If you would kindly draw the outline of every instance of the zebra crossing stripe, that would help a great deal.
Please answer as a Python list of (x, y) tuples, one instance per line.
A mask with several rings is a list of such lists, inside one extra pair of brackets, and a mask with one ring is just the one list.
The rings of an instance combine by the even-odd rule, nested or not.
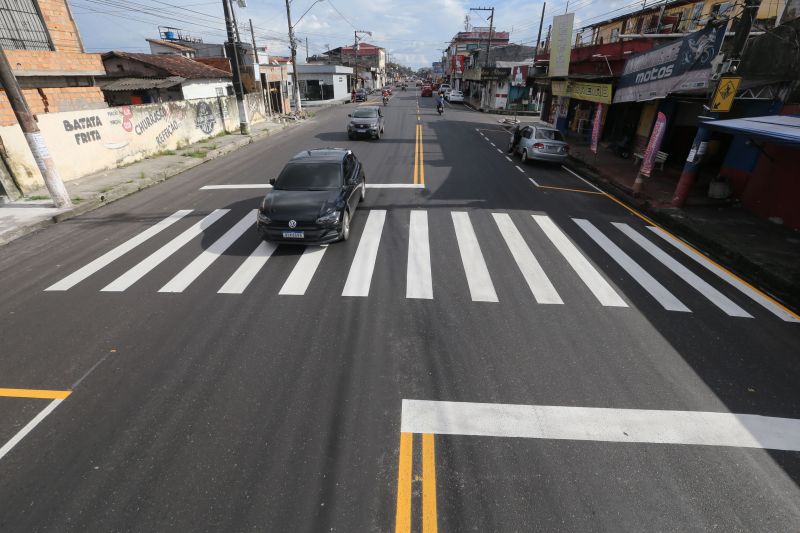
[(704, 257), (695, 252), (689, 247), (681, 242), (672, 237), (663, 230), (649, 225), (648, 229), (685, 254), (696, 262), (712, 272), (725, 281), (736, 288), (757, 303), (784, 321), (796, 323), (800, 323), (800, 319), (772, 301), (765, 296), (731, 274)]
[(612, 223), (617, 228), (679, 277), (702, 294), (729, 316), (752, 318), (752, 316), (743, 309), (705, 281), (629, 226), (623, 223)]
[(269, 258), (277, 248), (277, 245), (262, 240), (256, 248), (219, 290), (218, 293), (227, 294), (241, 294), (253, 280), (260, 270), (266, 263)]
[(472, 300), (486, 302), (495, 302), (499, 301), (472, 225), (467, 212), (450, 212), (455, 229), (456, 237)]
[(364, 297), (368, 296), (382, 232), (386, 216), (386, 210), (371, 210), (369, 215), (346, 281), (342, 296), (353, 296)]
[(329, 248), (326, 246), (307, 246), (300, 258), (278, 294), (285, 295), (304, 295), (320, 263), (325, 252)]
[(578, 249), (552, 220), (547, 215), (532, 215), (535, 221), (573, 269), (603, 306), (618, 307), (628, 307), (627, 304), (587, 259), (581, 253)]
[(493, 217), (505, 241), (537, 302), (541, 304), (563, 304), (562, 300), (544, 271), (530, 249), (509, 215), (505, 213), (493, 213)]
[(621, 249), (596, 228), (592, 223), (584, 219), (572, 219), (580, 227), (621, 267), (654, 298), (668, 311), (692, 312), (687, 307)]
[(168, 217), (128, 240), (51, 286), (45, 289), (45, 291), (66, 291), (98, 271), (110, 263), (167, 228), (193, 211), (190, 209), (188, 210), (179, 210)]
[(195, 280), (245, 232), (254, 225), (256, 217), (256, 209), (250, 211), (250, 212), (205, 250), (158, 291), (177, 293), (182, 292)]
[(407, 277), (407, 287), (406, 298), (433, 299), (431, 262), (427, 211), (411, 211), (410, 220)]
[(228, 209), (217, 209), (163, 246), (102, 289), (103, 292), (119, 292), (124, 291), (160, 264), (183, 246), (199, 235), (228, 212)]

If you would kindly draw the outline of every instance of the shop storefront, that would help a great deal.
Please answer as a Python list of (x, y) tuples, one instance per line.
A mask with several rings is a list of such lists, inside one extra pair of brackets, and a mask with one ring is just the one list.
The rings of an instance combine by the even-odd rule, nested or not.
[(555, 117), (555, 126), (567, 135), (574, 138), (587, 139), (591, 134), (597, 104), (604, 104), (603, 119), (612, 99), (612, 84), (604, 83), (570, 80), (551, 80), (551, 92), (554, 97), (551, 104), (551, 117)]

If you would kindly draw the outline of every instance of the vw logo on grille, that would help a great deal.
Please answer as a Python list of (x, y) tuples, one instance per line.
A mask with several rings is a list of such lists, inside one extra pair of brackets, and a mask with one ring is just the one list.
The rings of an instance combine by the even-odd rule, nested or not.
[(290, 220), (288, 223), (289, 228), (294, 228), (297, 226), (297, 222), (294, 220)]

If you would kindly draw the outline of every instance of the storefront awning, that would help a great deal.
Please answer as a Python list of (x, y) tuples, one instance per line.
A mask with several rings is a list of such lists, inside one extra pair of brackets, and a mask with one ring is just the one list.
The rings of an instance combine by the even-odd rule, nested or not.
[(723, 120), (713, 120), (703, 121), (703, 125), (708, 128), (735, 135), (741, 135), (756, 140), (777, 144), (788, 145), (800, 149), (800, 117), (779, 115), (765, 116)]

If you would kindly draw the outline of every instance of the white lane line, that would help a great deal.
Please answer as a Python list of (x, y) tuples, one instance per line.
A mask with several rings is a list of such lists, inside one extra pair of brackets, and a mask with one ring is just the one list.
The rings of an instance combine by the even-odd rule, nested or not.
[(405, 183), (367, 183), (366, 186), (367, 189), (391, 189), (395, 188), (400, 189), (424, 189), (425, 185), (421, 184)]
[(457, 241), (471, 296), (473, 301), (494, 302), (499, 301), (496, 293), (476, 236), (467, 212), (450, 212), (454, 224)]
[(101, 290), (105, 292), (119, 292), (124, 291), (156, 267), (183, 246), (199, 235), (228, 212), (228, 209), (217, 209), (154, 252), (149, 256), (120, 276)]
[(320, 263), (325, 252), (329, 248), (326, 246), (307, 246), (294, 268), (285, 282), (279, 293), (281, 295), (304, 295)]
[(199, 190), (215, 190), (238, 189), (271, 189), (272, 185), (268, 183), (254, 183), (252, 184), (236, 184), (214, 185), (209, 185), (201, 187)]
[(537, 302), (541, 304), (563, 304), (562, 300), (541, 266), (533, 254), (509, 215), (505, 213), (492, 213), (493, 217), (505, 241)]
[(512, 159), (510, 157), (506, 156), (504, 157), (508, 160), (506, 161), (512, 162)]
[(529, 177), (529, 179), (532, 183), (534, 185), (537, 187), (541, 187), (540, 186), (534, 179)]
[(494, 147), (496, 147), (496, 145), (492, 142), (490, 142), (490, 145)]
[(525, 174), (524, 168), (523, 170), (520, 166), (516, 165), (515, 164), (515, 168), (522, 173)]
[(565, 166), (562, 165), (561, 168), (565, 170), (585, 183), (597, 191), (604, 194), (606, 193), (592, 183)]
[(800, 323), (799, 319), (766, 297), (762, 294), (720, 267), (716, 265), (707, 258), (701, 255), (685, 244), (676, 239), (660, 228), (649, 226), (648, 229), (681, 251), (689, 257), (709, 270), (725, 281), (739, 290), (760, 305), (783, 320), (789, 322)]
[(230, 277), (222, 287), (218, 291), (218, 293), (225, 294), (241, 294), (249, 285), (276, 249), (277, 245), (262, 240), (250, 255)]
[(54, 399), (27, 424), (21, 429), (7, 442), (0, 449), (0, 461), (6, 455), (45, 418), (64, 400), (62, 399)]
[(253, 209), (244, 217), (206, 249), (161, 288), (159, 292), (168, 293), (178, 293), (182, 292), (195, 280), (239, 238), (249, 229), (255, 225), (257, 210)]
[(411, 211), (410, 220), (407, 277), (407, 288), (406, 297), (418, 299), (433, 299), (432, 280), (432, 273), (427, 211)]
[(800, 451), (800, 420), (747, 414), (693, 411), (651, 410), (499, 404), (413, 400), (403, 399), (400, 432), (522, 438), (631, 443), (646, 443), (737, 447)]
[(682, 303), (659, 282), (647, 272), (628, 255), (587, 220), (573, 218), (574, 222), (580, 227), (602, 248), (641, 286), (667, 310), (685, 312), (692, 312)]
[(498, 148), (496, 149), (498, 153), (503, 154), (504, 152), (500, 149)]
[(368, 296), (370, 286), (379, 247), (382, 231), (385, 222), (386, 210), (371, 210), (369, 215), (343, 290), (342, 296), (357, 296), (364, 297)]
[(626, 303), (621, 297), (569, 239), (547, 215), (531, 215), (536, 222), (585, 284), (603, 306), (622, 307), (627, 307)]
[(56, 283), (44, 290), (47, 291), (64, 291), (69, 289), (75, 285), (98, 271), (110, 263), (162, 231), (182, 218), (192, 212), (192, 210), (180, 210), (178, 211), (113, 249)]
[(730, 316), (752, 318), (752, 316), (743, 309), (705, 281), (629, 226), (623, 223), (612, 223), (618, 229), (644, 249), (670, 270), (702, 294), (723, 311)]

